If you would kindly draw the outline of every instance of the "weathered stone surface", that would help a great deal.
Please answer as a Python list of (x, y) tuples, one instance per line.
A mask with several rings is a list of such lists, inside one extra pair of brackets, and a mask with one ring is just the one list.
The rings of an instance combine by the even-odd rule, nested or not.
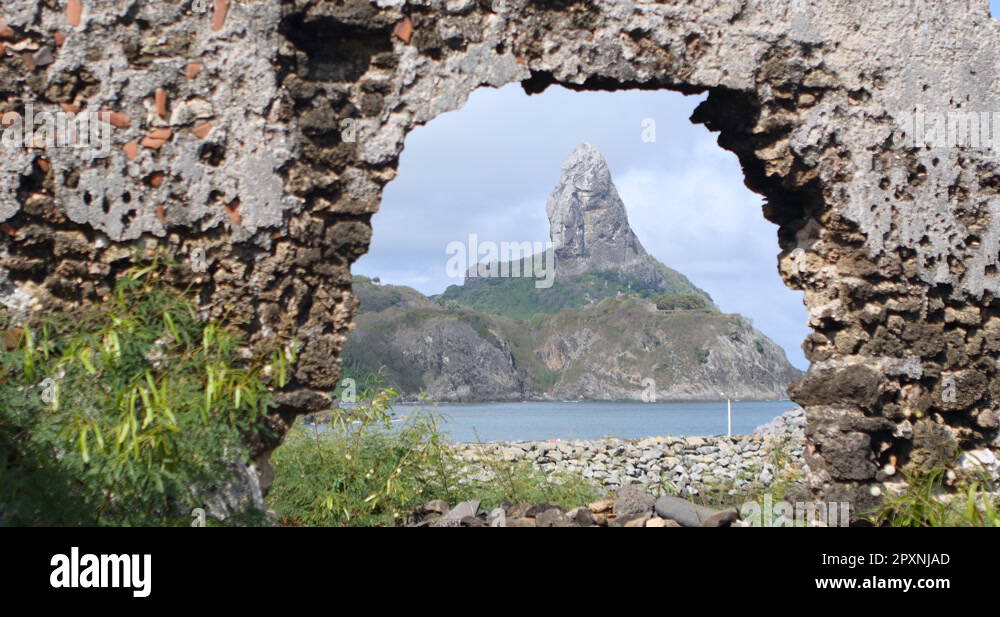
[(655, 511), (660, 517), (674, 521), (685, 527), (712, 527), (727, 526), (739, 517), (736, 510), (718, 511), (695, 504), (682, 498), (671, 496), (663, 496), (655, 501)]
[(579, 507), (571, 510), (566, 514), (567, 518), (580, 526), (587, 527), (596, 525), (597, 523), (591, 510), (587, 507)]
[(631, 520), (650, 516), (654, 506), (654, 499), (644, 492), (635, 488), (625, 487), (618, 491), (613, 508), (613, 512), (615, 516), (615, 526), (626, 526)]
[(559, 508), (549, 508), (535, 514), (536, 527), (566, 527), (577, 526), (577, 524), (573, 521)]
[(552, 243), (555, 248), (557, 276), (572, 276), (593, 269), (623, 272), (651, 285), (662, 285), (662, 276), (630, 226), (625, 207), (612, 180), (611, 173), (601, 152), (590, 143), (579, 145), (563, 163), (559, 184), (548, 200), (546, 207)]
[(478, 520), (477, 516), (479, 512), (479, 501), (472, 500), (457, 504), (434, 523), (434, 526), (440, 526), (444, 527), (455, 526), (470, 526), (477, 525), (471, 520)]
[[(393, 177), (407, 132), (462, 105), (474, 88), (520, 82), (532, 93), (556, 83), (574, 89), (668, 88), (709, 94), (692, 118), (720, 134), (719, 144), (738, 155), (749, 187), (767, 197), (764, 215), (778, 226), (780, 274), (789, 286), (803, 291), (813, 333), (803, 346), (813, 368), (795, 393), (811, 424), (829, 406), (850, 406), (866, 417), (935, 423), (965, 448), (996, 447), (995, 430), (974, 422), (977, 410), (997, 408), (997, 296), (1000, 291), (1000, 165), (987, 149), (971, 145), (918, 147), (895, 138), (901, 114), (924, 110), (935, 119), (953, 111), (995, 111), (1000, 105), (996, 73), (999, 34), (984, 1), (871, 4), (865, 1), (779, 2), (756, 0), (674, 3), (417, 2), (413, 4), (295, 0), (226, 3), (228, 11), (191, 11), (188, 3), (107, 1), (63, 4), (6, 0), (0, 18), (31, 47), (30, 67), (16, 53), (0, 58), (0, 111), (109, 110), (130, 117), (130, 124), (112, 128), (108, 157), (89, 161), (72, 148), (4, 148), (0, 188), (0, 301), (16, 314), (101, 300), (132, 257), (131, 241), (154, 241), (191, 270), (176, 284), (201, 286), (207, 314), (236, 318), (261, 348), (291, 339), (302, 344), (291, 390), (330, 391), (339, 379), (338, 357), (356, 306), (350, 287), (350, 265), (367, 250), (382, 189)], [(836, 438), (822, 429), (809, 433), (815, 451), (810, 480), (818, 494), (872, 504), (873, 469), (910, 450), (905, 433), (871, 424)], [(210, 131), (173, 125), (154, 111), (158, 88), (174, 106), (197, 98), (211, 105)], [(83, 234), (93, 250), (81, 255), (55, 255), (53, 236), (21, 233), (30, 227)], [(138, 148), (136, 143), (156, 129), (171, 129), (172, 137), (157, 149)], [(275, 412), (275, 426), (286, 428), (300, 409), (290, 405)], [(171, 178), (156, 189), (143, 181), (157, 171)], [(281, 436), (255, 445), (260, 454), (273, 450)]]

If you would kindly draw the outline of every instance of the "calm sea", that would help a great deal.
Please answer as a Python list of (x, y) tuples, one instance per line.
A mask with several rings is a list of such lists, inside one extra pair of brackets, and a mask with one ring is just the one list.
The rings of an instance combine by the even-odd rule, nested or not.
[[(632, 439), (654, 436), (706, 436), (727, 434), (727, 402), (718, 402), (672, 402), (652, 403), (630, 402), (526, 402), (504, 403), (445, 403), (434, 405), (395, 405), (395, 412), (400, 416), (431, 412), (444, 416), (443, 428), (452, 440), (459, 442), (594, 439), (609, 437)], [(751, 434), (756, 427), (798, 406), (791, 401), (734, 401), (732, 407), (733, 434)]]

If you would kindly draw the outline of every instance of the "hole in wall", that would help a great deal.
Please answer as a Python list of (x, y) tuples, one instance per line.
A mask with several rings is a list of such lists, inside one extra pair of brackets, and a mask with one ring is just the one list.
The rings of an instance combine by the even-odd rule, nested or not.
[[(733, 366), (754, 367), (747, 383), (780, 372), (774, 356), (801, 370), (808, 366), (799, 346), (809, 333), (800, 292), (787, 289), (776, 272), (777, 227), (762, 217), (763, 198), (747, 190), (737, 157), (716, 144), (717, 135), (688, 120), (703, 97), (664, 91), (576, 92), (555, 86), (529, 98), (518, 84), (498, 89), (477, 89), (461, 110), (443, 115), (409, 134), (396, 179), (386, 187), (379, 213), (374, 216), (372, 249), (352, 267), (362, 310), (343, 354), (345, 378), (361, 378), (384, 367), (386, 379), (409, 397), (423, 389), (434, 398), (453, 401), (516, 401), (535, 398), (563, 400), (642, 400), (646, 379), (655, 381), (654, 399), (718, 399), (739, 390), (735, 398), (765, 398), (763, 393), (738, 382)], [(565, 217), (580, 216), (578, 224), (563, 223), (562, 243), (575, 239), (586, 251), (614, 236), (622, 239), (621, 251), (630, 251), (628, 226), (647, 254), (670, 269), (668, 279), (648, 284), (596, 266), (572, 274), (572, 284), (559, 274), (545, 298), (530, 284), (501, 276), (466, 283), (449, 259), (472, 266), (473, 243), (490, 262), (490, 243), (503, 252), (503, 244), (536, 247), (550, 240), (550, 213), (563, 207)], [(583, 142), (592, 144), (607, 165), (613, 187), (594, 186), (591, 179), (566, 177), (561, 167)], [(725, 433), (726, 426), (695, 425), (677, 430), (638, 423), (619, 437)], [(619, 194), (627, 220), (615, 220), (593, 210), (595, 190)], [(594, 415), (540, 428), (549, 438), (598, 437), (574, 422), (594, 422)], [(533, 439), (542, 435), (476, 424), (482, 439)], [(697, 296), (702, 289), (712, 299), (708, 307), (686, 306), (679, 296)], [(580, 209), (552, 205), (553, 189), (563, 182), (558, 202), (580, 201)], [(787, 401), (767, 408), (773, 415), (796, 407)]]

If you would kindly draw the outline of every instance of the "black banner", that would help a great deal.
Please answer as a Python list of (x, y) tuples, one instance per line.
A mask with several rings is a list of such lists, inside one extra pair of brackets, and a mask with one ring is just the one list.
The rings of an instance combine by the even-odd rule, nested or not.
[[(390, 601), (425, 596), (430, 590), (460, 587), (491, 589), (501, 586), (507, 599), (570, 601), (566, 593), (618, 593), (618, 589), (655, 592), (666, 585), (685, 594), (710, 594), (714, 603), (771, 590), (786, 594), (844, 598), (856, 596), (891, 601), (982, 593), (995, 578), (995, 569), (986, 566), (995, 535), (989, 531), (967, 529), (674, 529), (656, 532), (573, 531), (537, 532), (457, 529), (441, 530), (284, 528), (272, 529), (77, 529), (0, 529), (4, 557), (0, 571), (3, 589), (32, 598), (32, 606), (125, 603), (136, 606), (190, 606), (193, 596), (235, 607), (254, 608), (263, 596), (292, 594), (302, 601), (326, 602), (336, 590)], [(571, 590), (554, 581), (575, 581)]]

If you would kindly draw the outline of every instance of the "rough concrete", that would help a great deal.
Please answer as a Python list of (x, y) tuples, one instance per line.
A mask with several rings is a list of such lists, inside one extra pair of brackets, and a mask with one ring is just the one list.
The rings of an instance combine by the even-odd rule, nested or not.
[[(8, 272), (3, 302), (23, 304), (27, 293), (37, 308), (100, 300), (132, 255), (133, 241), (154, 241), (173, 252), (191, 271), (178, 284), (200, 283), (208, 313), (235, 315), (258, 345), (302, 343), (295, 381), (275, 419), (280, 429), (298, 413), (321, 406), (339, 377), (338, 356), (356, 306), (350, 290), (350, 264), (366, 251), (382, 188), (393, 178), (407, 131), (461, 105), (473, 89), (520, 81), (529, 93), (556, 84), (578, 89), (666, 88), (709, 95), (692, 119), (720, 133), (719, 143), (740, 157), (749, 187), (767, 197), (764, 215), (778, 226), (780, 272), (789, 287), (804, 290), (813, 333), (804, 345), (813, 367), (792, 394), (805, 408), (816, 494), (870, 505), (891, 477), (884, 473), (948, 447), (996, 446), (1000, 323), (998, 288), (1000, 173), (993, 153), (973, 148), (915, 148), (892, 140), (896, 117), (910, 111), (1000, 111), (996, 66), (1000, 25), (988, 15), (987, 0), (885, 0), (876, 11), (868, 0), (694, 0), (656, 3), (603, 0), (266, 1), (134, 0), (6, 1), (3, 6), (5, 54), (0, 59), (0, 112), (79, 107), (127, 114), (132, 122), (114, 130), (112, 156), (92, 162), (55, 148), (6, 151), (0, 190), (0, 266)], [(172, 131), (158, 148), (127, 144), (163, 134)], [(166, 118), (155, 113), (158, 87), (169, 97)], [(191, 79), (188, 63), (203, 65)]]

